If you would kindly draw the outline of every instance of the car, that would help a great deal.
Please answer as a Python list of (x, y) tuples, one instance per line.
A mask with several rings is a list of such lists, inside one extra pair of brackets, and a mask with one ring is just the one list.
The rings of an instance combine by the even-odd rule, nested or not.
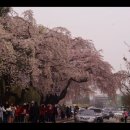
[(80, 108), (79, 109), (80, 112), (85, 110), (87, 109), (82, 107)]
[(78, 108), (80, 109), (75, 109), (74, 112), (74, 117), (79, 111), (79, 113), (87, 109), (83, 108)]
[(114, 112), (114, 116), (123, 116), (124, 111), (118, 111), (120, 110)]
[(98, 115), (102, 116), (103, 118), (103, 110), (99, 108), (93, 107), (89, 107), (88, 110), (92, 110)]
[(81, 122), (92, 123), (103, 123), (103, 119), (101, 115), (97, 114), (94, 110), (90, 110), (86, 109), (85, 110), (79, 111), (75, 116), (75, 122), (77, 123)]
[(123, 114), (124, 112), (125, 111), (118, 110), (116, 111), (114, 111), (114, 118), (118, 119), (119, 121), (123, 122), (124, 118)]
[(109, 111), (103, 110), (102, 114), (103, 112), (103, 119), (109, 119), (110, 117)]
[(114, 113), (111, 111), (109, 111), (109, 117), (113, 118), (114, 117)]
[(106, 119), (113, 118), (114, 117), (114, 113), (109, 109), (102, 109), (103, 111), (103, 118)]
[(123, 117), (123, 115), (124, 111), (118, 111), (120, 110), (114, 112), (114, 117), (119, 119), (120, 121)]
[(128, 116), (130, 116), (130, 112), (128, 112)]

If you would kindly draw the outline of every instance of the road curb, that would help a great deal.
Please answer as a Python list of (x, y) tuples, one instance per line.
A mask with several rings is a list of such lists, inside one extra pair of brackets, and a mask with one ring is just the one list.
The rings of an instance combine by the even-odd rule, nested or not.
[(57, 121), (55, 122), (58, 123), (68, 122), (75, 119), (73, 119), (73, 117), (72, 119), (68, 119)]

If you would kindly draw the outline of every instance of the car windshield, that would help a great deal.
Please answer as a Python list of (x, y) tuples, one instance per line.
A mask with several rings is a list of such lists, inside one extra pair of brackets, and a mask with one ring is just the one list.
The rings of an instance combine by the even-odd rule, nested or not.
[(103, 110), (104, 113), (109, 113), (109, 111), (107, 110)]
[(116, 113), (123, 113), (123, 111), (116, 111)]
[(78, 110), (80, 111), (78, 112), (82, 112), (86, 110), (87, 109), (82, 108)]
[(82, 115), (95, 115), (95, 112), (92, 110), (83, 110), (85, 111), (80, 111), (79, 114)]
[(101, 113), (103, 111), (100, 109), (90, 109), (97, 113)]

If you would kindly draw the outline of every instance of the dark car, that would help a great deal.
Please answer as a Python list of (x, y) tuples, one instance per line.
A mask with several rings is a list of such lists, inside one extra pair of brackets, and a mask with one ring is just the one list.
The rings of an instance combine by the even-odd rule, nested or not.
[(103, 119), (109, 119), (110, 117), (109, 111), (103, 110), (102, 114), (103, 112)]
[(114, 113), (111, 111), (109, 111), (109, 117), (113, 118), (114, 117)]

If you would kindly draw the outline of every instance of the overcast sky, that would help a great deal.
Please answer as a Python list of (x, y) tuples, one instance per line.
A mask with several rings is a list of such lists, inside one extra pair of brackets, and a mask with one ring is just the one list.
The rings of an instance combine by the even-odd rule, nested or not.
[(129, 56), (128, 49), (128, 48), (124, 43), (124, 41), (128, 43), (130, 46), (130, 7), (14, 7), (13, 9), (20, 14), (24, 11), (30, 9), (33, 11), (37, 24), (41, 24), (50, 28), (56, 27), (60, 26), (65, 27), (71, 32), (73, 36), (80, 36), (86, 39), (88, 39), (93, 40), (94, 44), (97, 49), (97, 50), (102, 49), (103, 49), (103, 51), (102, 55), (104, 56), (104, 60), (108, 61), (114, 68), (116, 72), (122, 68), (120, 67), (124, 68), (124, 64), (123, 59), (122, 61), (123, 56)]

